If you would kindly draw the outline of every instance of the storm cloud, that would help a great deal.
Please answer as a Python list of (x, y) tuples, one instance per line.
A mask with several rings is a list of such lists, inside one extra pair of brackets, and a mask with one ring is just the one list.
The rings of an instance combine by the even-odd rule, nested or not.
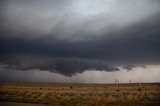
[[(74, 75), (77, 71), (81, 73), (88, 69), (98, 69), (97, 66), (100, 67), (99, 62), (106, 65), (110, 64), (116, 66), (130, 64), (160, 64), (160, 1), (158, 0), (87, 0), (25, 0), (0, 0), (0, 52), (1, 62), (7, 64), (11, 64), (12, 59), (10, 57), (16, 57), (20, 55), (27, 56), (37, 56), (46, 61), (43, 57), (50, 58), (52, 61), (52, 65), (54, 64), (53, 61), (58, 64), (63, 63), (63, 65), (59, 67), (67, 70), (58, 69), (51, 67), (51, 69), (48, 69), (49, 66), (43, 63), (43, 64), (47, 66), (42, 67), (38, 66), (31, 68), (36, 68), (50, 70), (52, 69), (57, 70), (58, 73), (65, 75)], [(88, 68), (81, 68), (87, 64), (93, 64)], [(70, 63), (77, 68), (71, 68), (67, 65)], [(107, 69), (102, 67), (102, 70), (111, 71), (107, 65)], [(78, 61), (77, 64), (81, 64), (83, 66), (77, 66), (74, 60)], [(26, 64), (24, 59), (22, 57), (22, 64)], [(30, 70), (30, 65), (25, 68)], [(3, 57), (9, 57), (4, 61)], [(51, 64), (50, 60), (47, 60), (50, 62), (49, 65)], [(14, 66), (16, 64), (13, 62)], [(62, 61), (59, 63), (57, 62)]]
[(77, 73), (71, 77), (67, 76), (57, 73), (46, 71), (47, 70), (32, 69), (25, 71), (14, 69), (11, 70), (7, 69), (5, 65), (1, 64), (0, 65), (0, 82), (20, 82), (18, 81), (25, 82), (49, 82), (54, 83), (52, 82), (65, 83), (115, 83), (115, 78), (119, 80), (120, 83), (127, 83), (130, 81), (133, 83), (147, 82), (148, 83), (156, 82), (160, 82), (160, 76), (159, 78), (160, 70), (160, 66), (158, 65), (148, 65), (144, 68), (145, 67), (136, 67), (131, 71), (126, 71), (128, 70), (121, 68), (123, 67), (117, 67), (121, 70), (117, 71), (108, 72), (106, 71), (88, 70), (85, 71), (81, 73)]
[(102, 70), (109, 71), (118, 71), (120, 70), (116, 67), (112, 67), (105, 64), (100, 61), (95, 61), (93, 62), (89, 60), (75, 59), (62, 58), (58, 58), (39, 56), (29, 56), (25, 55), (13, 56), (14, 55), (8, 56), (7, 54), (7, 57), (1, 57), (1, 60), (2, 64), (6, 66), (6, 68), (12, 70), (12, 69), (16, 69), (25, 71), (31, 69), (47, 70), (48, 71), (62, 74), (67, 76), (71, 76), (77, 73), (81, 73), (85, 71), (86, 70), (95, 70), (104, 71)]

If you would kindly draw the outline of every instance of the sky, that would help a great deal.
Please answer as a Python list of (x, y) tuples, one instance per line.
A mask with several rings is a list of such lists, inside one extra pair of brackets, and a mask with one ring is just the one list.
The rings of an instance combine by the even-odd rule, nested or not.
[[(126, 82), (127, 78), (129, 77), (128, 73), (137, 73), (133, 80), (139, 82), (137, 81), (147, 82), (151, 81), (160, 82), (155, 73), (159, 75), (160, 57), (160, 0), (1, 0), (0, 3), (0, 73), (4, 73), (0, 77), (0, 81), (21, 81), (23, 80), (30, 81), (26, 79), (22, 79), (24, 75), (33, 76), (38, 79), (34, 79), (31, 81), (62, 82), (79, 82), (83, 83), (83, 78), (85, 83), (110, 83), (114, 81), (115, 77), (119, 77), (122, 82)], [(147, 78), (142, 79), (145, 73), (144, 70), (150, 70)], [(94, 80), (89, 80), (91, 76)], [(39, 73), (36, 77), (35, 73)], [(115, 75), (110, 73), (118, 73)]]

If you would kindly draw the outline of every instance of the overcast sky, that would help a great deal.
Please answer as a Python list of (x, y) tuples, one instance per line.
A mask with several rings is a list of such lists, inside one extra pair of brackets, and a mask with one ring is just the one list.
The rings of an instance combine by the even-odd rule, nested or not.
[[(21, 59), (21, 66), (25, 66), (25, 69), (31, 69), (30, 65), (26, 65), (26, 61), (26, 56), (32, 58), (38, 57), (37, 62), (33, 61), (29, 59), (32, 63), (36, 64), (32, 69), (36, 68), (43, 69), (39, 66), (42, 61), (48, 61), (56, 59), (55, 64), (60, 64), (63, 59), (65, 59), (65, 63), (59, 67), (64, 67), (67, 62), (75, 59), (79, 61), (102, 63), (109, 65), (118, 67), (120, 65), (132, 64), (145, 65), (160, 65), (160, 0), (0, 0), (0, 63), (10, 65), (10, 64), (14, 65), (14, 69), (18, 67), (19, 63), (15, 62), (12, 57), (16, 60), (17, 57), (21, 56), (25, 57)], [(74, 70), (64, 70), (56, 68), (54, 71), (60, 74), (70, 76), (77, 73), (82, 73), (89, 68), (85, 68), (79, 71), (75, 70), (72, 67), (67, 69), (72, 69)], [(48, 64), (42, 68), (48, 71), (50, 64), (45, 63)], [(110, 69), (105, 71), (111, 71)]]

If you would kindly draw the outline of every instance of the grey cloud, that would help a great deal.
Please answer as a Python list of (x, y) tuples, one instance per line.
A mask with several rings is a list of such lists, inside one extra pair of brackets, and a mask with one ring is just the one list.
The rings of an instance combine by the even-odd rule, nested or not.
[(120, 67), (120, 71), (116, 71), (110, 72), (93, 70), (85, 71), (82, 73), (78, 73), (74, 75), (71, 77), (67, 77), (63, 75), (56, 73), (51, 73), (47, 71), (43, 70), (35, 69), (24, 71), (19, 70), (15, 69), (10, 70), (6, 69), (0, 65), (0, 82), (20, 82), (18, 81), (25, 82), (50, 82), (69, 83), (114, 83), (115, 78), (119, 79), (120, 83), (128, 83), (129, 79), (130, 80), (134, 83), (145, 82), (159, 82), (160, 80), (159, 76), (160, 72), (160, 70), (159, 72), (160, 66), (158, 65), (150, 65), (146, 66), (146, 68), (139, 67), (135, 68), (134, 67), (132, 71), (126, 71), (125, 69), (121, 69)]
[[(65, 61), (63, 65), (66, 64), (70, 64), (70, 60), (77, 58), (82, 60), (86, 59), (90, 61), (104, 61), (107, 63), (119, 65), (130, 64), (159, 64), (160, 62), (160, 4), (160, 0), (135, 0), (131, 1), (125, 0), (104, 0), (100, 1), (96, 0), (89, 0), (85, 1), (79, 0), (75, 1), (71, 0), (14, 0), (1, 0), (0, 3), (0, 56), (9, 55), (33, 55), (50, 57), (59, 58), (70, 58), (69, 60)], [(60, 69), (59, 73), (71, 75), (77, 72), (82, 72), (85, 70), (77, 70), (83, 66), (81, 66), (73, 70), (69, 69), (70, 71), (66, 71)], [(47, 67), (43, 67), (44, 70)], [(30, 67), (28, 65), (27, 69)]]
[(42, 56), (30, 56), (25, 55), (13, 56), (14, 55), (10, 56), (7, 55), (7, 57), (2, 57), (0, 58), (2, 63), (3, 63), (5, 67), (12, 70), (13, 69), (23, 70), (36, 69), (44, 70), (56, 73), (59, 73), (63, 75), (70, 76), (71, 76), (77, 73), (81, 73), (85, 71), (86, 70), (90, 70), (92, 69), (102, 71), (118, 71), (119, 69), (115, 67), (110, 67), (106, 65), (106, 64), (99, 61), (100, 62), (87, 60), (78, 59), (58, 58)]
[[(105, 1), (105, 0), (100, 2), (91, 0), (85, 1), (81, 1), (79, 0), (75, 2), (71, 0), (67, 0), (57, 1), (58, 0), (39, 1), (35, 0), (31, 1), (16, 1), (18, 0), (10, 1), (7, 0), (2, 6), (2, 10), (1, 14), (4, 19), (1, 23), (2, 30), (10, 31), (13, 35), (26, 37), (26, 34), (31, 37), (40, 36), (45, 36), (49, 34), (57, 38), (57, 37), (64, 40), (75, 40), (79, 38), (83, 40), (86, 39), (86, 36), (91, 35), (91, 37), (96, 34), (101, 37), (101, 33), (104, 33), (119, 29), (134, 23), (140, 20), (144, 20), (142, 19), (151, 15), (159, 13), (159, 1), (155, 0), (145, 1), (147, 0), (137, 1), (131, 1), (129, 2), (124, 0), (118, 1)], [(82, 17), (81, 14), (85, 14), (83, 13), (88, 12), (88, 16)], [(94, 8), (95, 6), (94, 10), (90, 10), (93, 4)], [(77, 35), (77, 31), (81, 32), (82, 34)], [(100, 9), (99, 5), (102, 5), (102, 8)], [(92, 14), (97, 10), (96, 14)], [(108, 10), (107, 7), (111, 7)], [(79, 10), (75, 9), (78, 8)], [(105, 30), (105, 32), (102, 31)]]
[[(123, 64), (123, 61), (131, 61), (135, 59), (135, 61), (139, 62), (140, 60), (140, 63), (144, 61), (155, 62), (159, 62), (159, 52), (160, 48), (159, 43), (160, 39), (159, 35), (160, 31), (159, 28), (160, 16), (158, 15), (154, 15), (140, 22), (121, 30), (107, 32), (102, 35), (97, 37), (95, 36), (91, 38), (87, 38), (90, 40), (85, 40), (73, 42), (69, 42), (65, 40), (58, 40), (54, 38), (49, 35), (38, 37), (40, 38), (32, 39), (27, 39), (23, 37), (1, 37), (1, 54), (18, 54), (23, 53), (21, 54), (30, 53), (44, 55), (48, 55), (64, 57), (81, 58), (86, 58), (91, 59), (89, 58), (98, 59), (105, 59), (109, 61), (113, 60), (114, 61), (121, 61)], [(76, 32), (77, 36), (82, 34), (85, 36), (93, 36), (89, 34), (82, 32)], [(60, 34), (60, 31), (59, 33), (56, 34)]]

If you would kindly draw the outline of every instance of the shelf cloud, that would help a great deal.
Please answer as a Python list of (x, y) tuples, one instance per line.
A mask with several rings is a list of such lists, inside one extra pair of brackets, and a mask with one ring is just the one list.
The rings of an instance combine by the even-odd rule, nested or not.
[(129, 83), (130, 81), (133, 83), (140, 83), (142, 82), (147, 83), (160, 82), (160, 76), (159, 78), (160, 70), (160, 66), (158, 65), (148, 65), (144, 68), (145, 67), (136, 67), (131, 70), (133, 71), (127, 71), (127, 69), (123, 69), (122, 67), (117, 67), (121, 70), (117, 71), (108, 72), (106, 71), (88, 70), (85, 71), (81, 73), (76, 73), (75, 75), (71, 76), (66, 76), (58, 73), (46, 71), (47, 70), (32, 69), (25, 71), (14, 69), (10, 70), (6, 68), (6, 66), (1, 64), (0, 67), (1, 71), (0, 72), (0, 82), (20, 82), (18, 81), (27, 82), (49, 82), (68, 83), (115, 83), (115, 78), (119, 80), (119, 83)]
[[(18, 70), (18, 65), (25, 66), (26, 69), (36, 68), (50, 70), (55, 70), (59, 73), (67, 76), (71, 76), (78, 72), (82, 73), (88, 69), (98, 69), (101, 63), (109, 68), (118, 68), (116, 67), (129, 64), (138, 65), (151, 65), (160, 64), (160, 1), (158, 0), (85, 0), (37, 0), (1, 0), (0, 3), (0, 63), (11, 65), (11, 62)], [(34, 68), (30, 65), (26, 65), (26, 58), (29, 58), (32, 63), (34, 62)], [(56, 64), (63, 64), (61, 69), (50, 67)], [(18, 64), (14, 61), (20, 56), (24, 57), (18, 60), (22, 62)], [(88, 68), (82, 68), (87, 64), (93, 64)], [(38, 58), (37, 63), (31, 58)], [(39, 61), (44, 61), (41, 67)], [(73, 64), (72, 67), (67, 65), (70, 63)], [(76, 59), (77, 63), (73, 63)], [(47, 60), (48, 64), (44, 64)], [(74, 64), (77, 68), (73, 68)], [(102, 70), (106, 70), (106, 68), (102, 68)]]

